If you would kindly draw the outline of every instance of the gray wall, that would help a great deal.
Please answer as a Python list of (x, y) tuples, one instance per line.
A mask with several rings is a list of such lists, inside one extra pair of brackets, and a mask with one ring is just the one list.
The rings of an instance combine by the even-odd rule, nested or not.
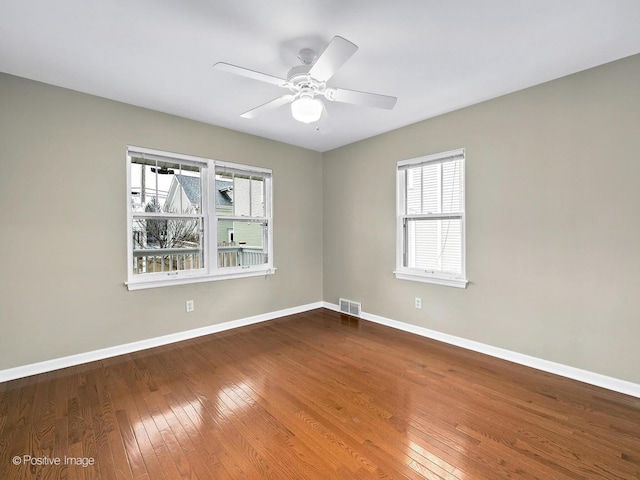
[[(0, 245), (2, 255), (0, 299), (0, 370), (149, 338), (315, 302), (322, 299), (322, 227), (321, 154), (307, 150), (3, 74), (0, 74)], [(130, 292), (126, 290), (126, 193), (125, 148), (128, 144), (272, 168), (274, 175), (274, 255), (277, 272), (274, 276), (214, 282)], [(195, 300), (195, 312), (186, 314), (183, 306), (186, 299)]]
[[(640, 308), (638, 275), (640, 271), (640, 163), (637, 151), (640, 129), (640, 55), (629, 58), (473, 106), (326, 153), (323, 160), (324, 238), (324, 300), (336, 304), (340, 296), (362, 302), (363, 311), (381, 316), (633, 382), (640, 383)], [(395, 279), (395, 171), (396, 161), (462, 147), (466, 148), (467, 210), (467, 274), (471, 283), (466, 290)], [(414, 309), (414, 296), (423, 298), (423, 310)]]

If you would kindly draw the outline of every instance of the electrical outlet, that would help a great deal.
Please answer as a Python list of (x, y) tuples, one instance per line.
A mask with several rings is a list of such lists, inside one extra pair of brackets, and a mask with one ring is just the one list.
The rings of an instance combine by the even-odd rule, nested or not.
[(188, 313), (194, 311), (194, 301), (192, 300), (187, 300), (185, 303), (186, 312)]
[(415, 308), (417, 309), (421, 309), (422, 307), (422, 302), (421, 298), (417, 297), (415, 297)]

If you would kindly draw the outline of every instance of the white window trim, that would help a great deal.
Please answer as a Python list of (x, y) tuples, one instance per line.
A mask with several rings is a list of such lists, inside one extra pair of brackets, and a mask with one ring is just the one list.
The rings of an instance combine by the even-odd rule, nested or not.
[[(466, 288), (468, 281), (466, 277), (466, 212), (465, 204), (466, 194), (465, 163), (465, 148), (459, 149), (397, 162), (396, 175), (397, 180), (396, 187), (396, 215), (397, 219), (396, 238), (396, 269), (393, 273), (397, 279), (413, 281), (460, 288)], [(413, 216), (405, 214), (406, 176), (404, 172), (406, 168), (415, 165), (444, 161), (448, 158), (461, 155), (463, 158), (461, 175), (462, 187), (462, 197), (463, 210), (460, 215), (461, 221), (462, 252), (460, 275), (451, 275), (446, 273), (414, 268), (404, 267), (404, 220)], [(446, 213), (440, 216), (448, 216)]]
[[(272, 197), (273, 186), (272, 171), (269, 169), (181, 154), (128, 145), (126, 150), (127, 240), (127, 280), (125, 284), (129, 290), (137, 290), (177, 285), (272, 275), (277, 270), (273, 265), (273, 230)], [(217, 220), (215, 202), (215, 189), (210, 188), (210, 181), (202, 182), (202, 203), (208, 203), (204, 217), (205, 241), (207, 245), (203, 246), (204, 267), (200, 269), (134, 275), (132, 271), (133, 259), (133, 213), (131, 205), (131, 153), (144, 154), (146, 159), (156, 157), (165, 160), (176, 160), (200, 165), (207, 179), (215, 179), (216, 166), (239, 172), (263, 174), (267, 183), (265, 190), (265, 217), (268, 221), (267, 263), (259, 265), (231, 267), (217, 267)]]

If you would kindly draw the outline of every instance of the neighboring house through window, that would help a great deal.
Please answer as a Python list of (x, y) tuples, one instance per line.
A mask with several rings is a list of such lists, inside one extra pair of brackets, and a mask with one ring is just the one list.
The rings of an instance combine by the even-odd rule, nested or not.
[(267, 274), (274, 272), (272, 257), (271, 184), (271, 171), (267, 169), (136, 147), (127, 147), (127, 172), (129, 203), (128, 241), (129, 249), (127, 288), (134, 289)]
[(465, 201), (464, 172), (465, 152), (463, 148), (458, 150), (397, 162), (397, 262), (395, 274), (397, 278), (465, 288), (467, 284), (465, 262)]

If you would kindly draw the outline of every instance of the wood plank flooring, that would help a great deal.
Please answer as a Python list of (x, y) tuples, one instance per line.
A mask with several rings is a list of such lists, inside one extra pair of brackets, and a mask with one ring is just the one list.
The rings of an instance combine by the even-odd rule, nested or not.
[[(640, 479), (640, 400), (510, 363), (322, 309), (162, 347), (0, 384), (0, 479), (201, 479), (454, 479)], [(61, 465), (41, 464), (58, 460)]]

